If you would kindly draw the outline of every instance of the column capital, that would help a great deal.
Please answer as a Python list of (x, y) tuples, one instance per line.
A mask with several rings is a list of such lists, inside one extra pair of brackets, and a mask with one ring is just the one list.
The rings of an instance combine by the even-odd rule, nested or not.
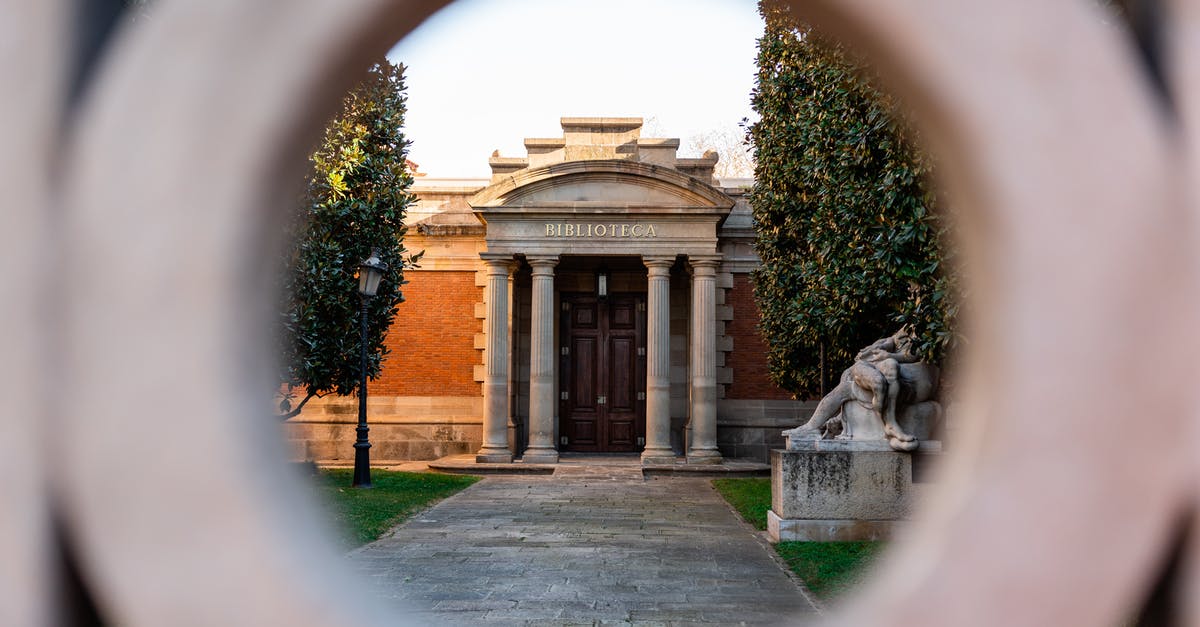
[(559, 261), (559, 255), (549, 254), (537, 254), (533, 255), (526, 255), (525, 258), (528, 264), (535, 269), (542, 268), (554, 268)]
[(656, 268), (669, 269), (675, 263), (675, 256), (663, 256), (643, 255), (642, 257), (643, 263), (647, 268), (652, 270)]
[(490, 274), (500, 274), (502, 269), (505, 275), (509, 274), (516, 268), (516, 262), (511, 254), (501, 253), (493, 253), (483, 252), (478, 255), (488, 269)]
[(716, 270), (722, 262), (723, 256), (719, 254), (714, 254), (710, 255), (688, 255), (688, 261), (690, 266), (694, 272), (703, 275), (709, 275), (714, 274)]

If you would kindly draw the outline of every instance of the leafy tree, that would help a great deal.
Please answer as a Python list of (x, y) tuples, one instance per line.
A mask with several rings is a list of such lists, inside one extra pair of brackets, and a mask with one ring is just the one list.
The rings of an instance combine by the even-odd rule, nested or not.
[(761, 118), (746, 131), (756, 153), (756, 182), (750, 197), (757, 228), (757, 249), (763, 263), (754, 276), (756, 299), (762, 312), (760, 327), (769, 345), (768, 361), (773, 381), (800, 396), (813, 396), (850, 364), (858, 348), (909, 324), (918, 338), (918, 349), (927, 360), (939, 361), (955, 342), (954, 319), (957, 312), (954, 275), (945, 271), (946, 251), (939, 241), (945, 225), (934, 213), (936, 198), (927, 182), (931, 163), (916, 149), (912, 134), (894, 115), (894, 100), (877, 90), (844, 48), (794, 18), (784, 5), (765, 0), (758, 5), (767, 25), (759, 44), (757, 85), (752, 94), (752, 105)]
[[(407, 191), (414, 180), (405, 161), (409, 144), (402, 130), (406, 110), (402, 67), (384, 59), (371, 66), (367, 79), (346, 97), (341, 114), (328, 125), (323, 143), (311, 158), (313, 169), (304, 199), (305, 210), (289, 228), (292, 243), (286, 252), (281, 319), (282, 385), (285, 390), (280, 407), (285, 416), (297, 415), (309, 399), (329, 393), (347, 395), (356, 392), (360, 378), (360, 298), (357, 292), (357, 266), (375, 250), (388, 266), (376, 296), (368, 300), (368, 375), (374, 379), (387, 352), (383, 340), (398, 311), (404, 267), (413, 267), (421, 254), (406, 256), (404, 216), (414, 197)], [(293, 409), (296, 389), (305, 396)]]
[(722, 178), (748, 178), (754, 175), (754, 157), (745, 139), (744, 133), (732, 126), (712, 129), (690, 137), (687, 143), (687, 151), (691, 154), (699, 156), (710, 150), (717, 151), (719, 159), (714, 170), (715, 176)]

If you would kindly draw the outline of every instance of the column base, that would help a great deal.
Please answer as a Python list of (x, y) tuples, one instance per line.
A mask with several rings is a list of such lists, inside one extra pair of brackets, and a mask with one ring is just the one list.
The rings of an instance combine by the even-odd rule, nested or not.
[(664, 447), (652, 449), (650, 448), (645, 449), (641, 455), (641, 463), (644, 465), (653, 465), (674, 464), (676, 461), (676, 456), (673, 450)]
[(718, 450), (694, 450), (688, 450), (686, 462), (689, 464), (721, 464), (723, 460), (722, 456)]
[(531, 448), (526, 449), (522, 457), (523, 464), (554, 464), (559, 462), (559, 455), (557, 450), (550, 448)]
[(511, 463), (513, 458), (512, 454), (509, 450), (501, 448), (483, 448), (476, 454), (476, 463)]

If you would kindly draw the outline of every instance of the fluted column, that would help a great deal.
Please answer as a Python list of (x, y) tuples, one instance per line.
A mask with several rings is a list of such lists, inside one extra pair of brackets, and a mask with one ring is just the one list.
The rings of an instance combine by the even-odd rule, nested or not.
[(715, 332), (716, 302), (716, 270), (720, 260), (719, 256), (690, 256), (689, 261), (693, 270), (692, 289), (691, 388), (691, 440), (687, 454), (687, 463), (721, 463), (721, 456), (716, 445), (716, 341)]
[(480, 253), (486, 267), (487, 335), (486, 356), (486, 372), (483, 385), (484, 397), (483, 436), (482, 448), (477, 452), (476, 461), (482, 463), (504, 463), (513, 461), (508, 445), (508, 384), (509, 356), (508, 349), (509, 311), (509, 276), (515, 265), (510, 255)]
[(643, 464), (673, 464), (676, 458), (670, 444), (670, 308), (669, 304), (670, 284), (670, 268), (674, 261), (673, 257), (646, 257), (644, 261), (648, 274), (646, 417), (646, 443), (641, 458)]
[(557, 463), (558, 455), (554, 441), (554, 427), (555, 399), (554, 376), (556, 357), (554, 338), (554, 269), (558, 261), (558, 256), (539, 256), (526, 257), (532, 269), (532, 294), (529, 445), (523, 456), (524, 463)]

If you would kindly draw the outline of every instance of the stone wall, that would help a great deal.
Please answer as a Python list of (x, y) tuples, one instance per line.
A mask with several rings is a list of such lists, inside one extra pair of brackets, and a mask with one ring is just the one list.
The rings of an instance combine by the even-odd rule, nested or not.
[(722, 399), (717, 402), (717, 444), (724, 457), (769, 463), (771, 449), (784, 449), (785, 443), (781, 432), (806, 422), (815, 409), (817, 401), (806, 401), (759, 399), (746, 400), (732, 399)]
[[(447, 455), (476, 452), (481, 445), (482, 397), (431, 396), (386, 397), (372, 398), (368, 395), (368, 408), (372, 465), (381, 465), (411, 460), (432, 460)], [(296, 460), (309, 460), (324, 464), (348, 464), (353, 462), (357, 406), (357, 397), (328, 397), (311, 401), (302, 414), (284, 424), (291, 457)]]

